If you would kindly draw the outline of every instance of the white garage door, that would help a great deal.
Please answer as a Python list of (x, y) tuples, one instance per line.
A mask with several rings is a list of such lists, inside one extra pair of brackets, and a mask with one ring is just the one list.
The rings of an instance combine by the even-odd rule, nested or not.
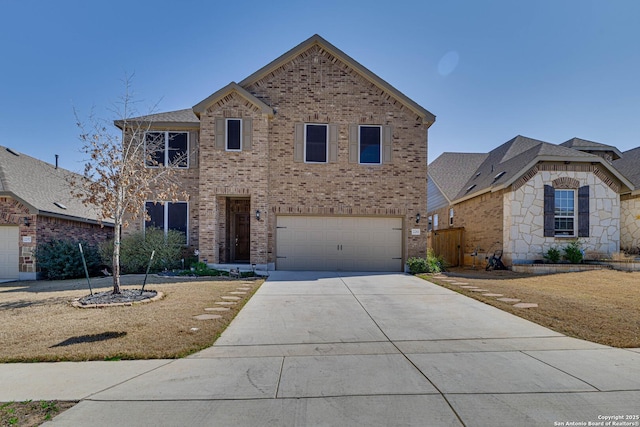
[(19, 248), (18, 244), (19, 234), (19, 230), (17, 226), (0, 226), (0, 279), (17, 279), (19, 276), (19, 270), (18, 266), (19, 262)]
[(403, 271), (402, 258), (402, 218), (358, 217), (339, 217), (277, 216), (276, 253), (277, 257), (276, 268), (280, 270), (317, 270), (340, 271)]

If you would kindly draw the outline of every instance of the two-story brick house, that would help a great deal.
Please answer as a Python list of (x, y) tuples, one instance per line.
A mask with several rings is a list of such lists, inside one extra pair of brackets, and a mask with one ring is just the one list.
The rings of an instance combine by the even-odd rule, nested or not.
[(189, 109), (137, 118), (148, 123), (152, 132), (164, 132), (167, 150), (189, 151), (190, 157), (179, 172), (191, 197), (181, 203), (146, 204), (152, 220), (145, 224), (186, 230), (189, 244), (210, 264), (247, 262), (271, 269), (402, 271), (407, 257), (424, 256), (426, 249), (426, 222), (419, 219), (425, 216), (427, 189), (427, 134), (435, 116), (316, 34), (238, 83), (232, 82)]

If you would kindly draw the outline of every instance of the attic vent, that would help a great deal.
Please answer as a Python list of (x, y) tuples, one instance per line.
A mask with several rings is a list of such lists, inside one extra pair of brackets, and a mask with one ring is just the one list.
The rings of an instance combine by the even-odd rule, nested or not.
[(6, 148), (6, 151), (16, 156), (19, 156), (19, 153), (10, 148)]
[(68, 208), (65, 205), (59, 202), (54, 202), (54, 206), (55, 205), (60, 208), (65, 210)]
[(503, 171), (494, 176), (494, 181), (495, 181), (501, 178), (506, 172), (507, 171)]
[(481, 174), (481, 172), (478, 172), (478, 174), (477, 172), (475, 176), (474, 179), (480, 176)]
[(467, 193), (472, 190), (472, 189), (476, 187), (476, 184), (472, 184), (474, 185), (469, 186), (466, 190)]

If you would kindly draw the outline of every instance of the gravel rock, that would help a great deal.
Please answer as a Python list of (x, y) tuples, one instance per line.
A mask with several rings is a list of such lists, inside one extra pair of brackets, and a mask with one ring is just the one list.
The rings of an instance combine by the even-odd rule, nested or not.
[(142, 294), (140, 289), (127, 289), (125, 290), (121, 289), (121, 294), (114, 294), (110, 291), (96, 293), (80, 298), (78, 302), (83, 305), (94, 304), (105, 304), (126, 303), (130, 303), (144, 300), (152, 298), (157, 295), (157, 291), (151, 290), (145, 290)]

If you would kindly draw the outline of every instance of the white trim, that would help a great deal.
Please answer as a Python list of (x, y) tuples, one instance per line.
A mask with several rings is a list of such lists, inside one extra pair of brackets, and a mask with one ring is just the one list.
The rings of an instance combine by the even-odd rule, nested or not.
[(169, 162), (169, 133), (176, 134), (186, 134), (187, 145), (185, 154), (187, 162), (186, 166), (174, 166), (174, 168), (179, 169), (189, 169), (190, 165), (190, 156), (189, 152), (190, 144), (190, 131), (176, 131), (172, 130), (168, 131), (148, 130), (144, 132), (144, 164), (145, 168), (158, 168), (161, 166), (149, 166), (146, 161), (147, 152), (146, 147), (146, 134), (151, 133), (164, 134), (164, 152), (163, 150), (164, 157), (162, 166), (166, 166)]
[[(315, 164), (324, 164), (329, 163), (329, 125), (322, 123), (304, 123), (304, 138), (303, 143), (304, 147), (303, 152), (303, 159), (304, 163)], [(324, 126), (326, 130), (325, 135), (325, 161), (307, 161), (306, 157), (307, 149), (307, 125), (320, 126)]]
[[(243, 118), (225, 118), (225, 151), (232, 152), (241, 152), (243, 147)], [(235, 121), (239, 121), (240, 125), (239, 134), (240, 149), (229, 149), (229, 140), (228, 124), (231, 120)]]
[[(382, 125), (358, 125), (358, 163), (362, 165), (383, 165), (383, 140)], [(366, 163), (361, 162), (361, 127), (377, 127), (379, 130), (379, 134), (380, 138), (379, 143), (379, 157), (380, 161), (377, 163), (372, 163), (364, 162)]]

